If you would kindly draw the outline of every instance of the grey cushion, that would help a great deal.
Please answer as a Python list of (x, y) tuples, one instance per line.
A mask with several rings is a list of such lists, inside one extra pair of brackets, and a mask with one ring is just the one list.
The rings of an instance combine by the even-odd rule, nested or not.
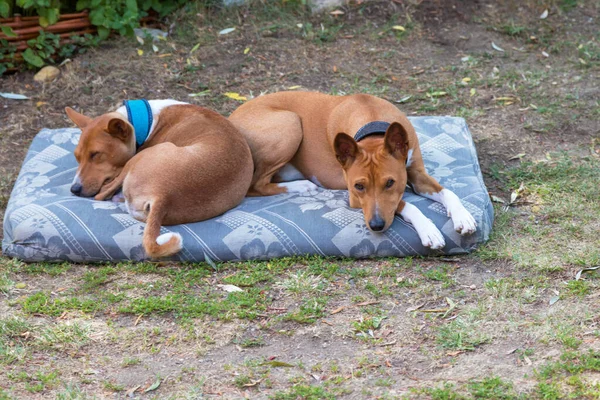
[[(454, 191), (478, 222), (477, 233), (463, 238), (453, 230), (453, 224), (440, 204), (416, 195), (409, 190), (405, 193), (405, 200), (415, 205), (438, 226), (445, 236), (446, 245), (443, 251), (433, 251), (423, 247), (413, 227), (397, 217), (389, 230), (382, 234), (372, 233), (366, 228), (361, 210), (348, 208), (348, 192), (324, 190), (311, 194), (288, 194), (258, 198), (247, 198), (240, 206), (212, 220), (177, 226), (163, 227), (163, 233), (173, 231), (182, 234), (184, 249), (174, 258), (187, 261), (203, 261), (206, 255), (215, 261), (259, 259), (308, 254), (357, 257), (384, 256), (403, 256), (466, 253), (488, 239), (493, 220), (493, 209), (483, 181), (471, 135), (463, 119), (450, 117), (416, 117), (410, 119), (416, 128), (428, 172), (444, 186)], [(144, 225), (131, 217), (121, 203), (101, 202), (74, 196), (69, 191), (77, 166), (73, 151), (79, 139), (80, 130), (68, 128), (41, 131), (33, 141), (11, 195), (4, 219), (4, 235), (2, 246), (5, 255), (28, 261), (68, 261), (83, 262), (130, 260), (142, 260), (146, 258), (141, 244)]]

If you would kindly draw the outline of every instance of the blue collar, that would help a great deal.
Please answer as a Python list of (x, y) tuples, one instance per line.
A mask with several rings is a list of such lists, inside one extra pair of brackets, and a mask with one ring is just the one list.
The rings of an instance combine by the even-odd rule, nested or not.
[(125, 100), (123, 103), (127, 111), (128, 120), (134, 128), (134, 130), (136, 141), (136, 149), (142, 146), (147, 139), (149, 135), (153, 120), (151, 107), (146, 99), (140, 99), (138, 100)]
[(391, 124), (387, 122), (383, 121), (374, 121), (368, 123), (360, 128), (354, 136), (355, 141), (357, 142), (363, 139), (368, 136), (379, 134), (385, 134), (388, 128)]

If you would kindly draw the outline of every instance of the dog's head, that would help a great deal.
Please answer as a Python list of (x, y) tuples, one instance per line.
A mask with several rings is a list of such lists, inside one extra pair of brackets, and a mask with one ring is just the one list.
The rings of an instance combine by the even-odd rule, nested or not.
[(395, 213), (403, 195), (407, 181), (406, 163), (408, 151), (408, 134), (404, 127), (398, 122), (394, 122), (388, 127), (383, 140), (365, 140), (358, 143), (350, 136), (344, 133), (339, 133), (334, 139), (334, 149), (338, 160), (342, 166), (349, 193), (350, 206), (354, 208), (362, 208), (366, 224), (371, 231), (382, 232), (388, 229), (393, 221)]
[(133, 126), (118, 113), (111, 113), (102, 115), (96, 118), (90, 118), (68, 107), (65, 110), (68, 116), (82, 131), (80, 139), (74, 153), (79, 165), (75, 178), (71, 187), (71, 192), (77, 196), (88, 197), (95, 196), (103, 186), (111, 182), (121, 171), (126, 163), (136, 152)]

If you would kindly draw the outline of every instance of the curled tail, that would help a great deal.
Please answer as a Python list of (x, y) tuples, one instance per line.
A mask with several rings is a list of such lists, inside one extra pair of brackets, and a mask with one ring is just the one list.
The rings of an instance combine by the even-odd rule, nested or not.
[(179, 252), (182, 248), (182, 236), (178, 233), (171, 232), (160, 235), (161, 223), (165, 213), (163, 205), (160, 202), (157, 201), (146, 204), (149, 208), (147, 216), (146, 225), (143, 236), (143, 244), (146, 254), (152, 258), (158, 258), (170, 256)]

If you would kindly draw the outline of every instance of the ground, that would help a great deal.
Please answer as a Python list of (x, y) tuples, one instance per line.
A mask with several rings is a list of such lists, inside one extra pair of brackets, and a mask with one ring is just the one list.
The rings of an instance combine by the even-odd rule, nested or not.
[[(175, 98), (210, 107), (226, 115), (241, 103), (223, 94), (232, 91), (246, 97), (292, 88), (333, 93), (372, 93), (394, 102), (409, 115), (458, 115), (466, 118), (475, 139), (486, 182), (496, 202), (496, 222), (491, 240), (473, 254), (459, 257), (363, 260), (304, 258), (225, 264), (125, 263), (113, 265), (28, 264), (0, 257), (0, 398), (261, 398), (288, 399), (352, 398), (513, 399), (600, 398), (600, 272), (578, 272), (600, 264), (600, 55), (599, 4), (591, 0), (463, 1), (397, 0), (366, 2), (341, 9), (344, 15), (307, 15), (289, 2), (283, 7), (260, 1), (253, 7), (207, 13), (198, 5), (191, 4), (166, 21), (172, 37), (157, 43), (156, 53), (147, 38), (143, 46), (134, 39), (112, 39), (63, 65), (60, 79), (43, 87), (33, 82), (32, 71), (1, 77), (2, 92), (25, 93), (32, 101), (0, 100), (0, 213), (4, 208), (29, 143), (40, 128), (72, 126), (62, 110), (68, 105), (94, 116), (116, 107), (123, 98)], [(217, 284), (234, 284), (245, 292), (226, 294)], [(219, 36), (220, 30), (232, 27), (236, 30)]]

